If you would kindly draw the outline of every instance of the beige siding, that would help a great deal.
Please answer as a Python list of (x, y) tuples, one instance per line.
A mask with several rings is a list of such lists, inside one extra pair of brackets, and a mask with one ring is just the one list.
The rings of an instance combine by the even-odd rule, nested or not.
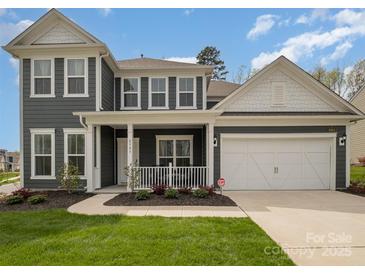
[(76, 43), (78, 44), (82, 43), (86, 43), (76, 35), (69, 30), (67, 29), (63, 26), (59, 24), (60, 25), (57, 25), (44, 35), (42, 36), (33, 43), (36, 44), (57, 44), (62, 43), (60, 44), (69, 43), (69, 44)]
[[(278, 111), (276, 112), (289, 111), (300, 111), (304, 112), (309, 111), (320, 111), (327, 112), (336, 111), (334, 108), (318, 97), (312, 92), (300, 84), (283, 72), (279, 70), (275, 70), (264, 78), (256, 85), (234, 101), (224, 109), (227, 111), (262, 112), (271, 112)], [(272, 106), (272, 87), (271, 89), (272, 82), (276, 82), (276, 81), (285, 83), (285, 100), (286, 102), (284, 106)]]
[[(353, 163), (357, 163), (358, 161), (357, 157), (361, 156), (365, 156), (365, 120), (360, 120), (362, 121), (359, 121), (355, 124), (351, 126), (351, 162)], [(351, 103), (363, 112), (365, 112), (365, 90), (362, 90), (360, 94), (357, 95)]]

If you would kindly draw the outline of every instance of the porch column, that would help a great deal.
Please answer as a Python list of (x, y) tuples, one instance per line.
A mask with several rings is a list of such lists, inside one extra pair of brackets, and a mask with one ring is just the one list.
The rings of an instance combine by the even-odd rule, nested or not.
[(214, 185), (214, 125), (213, 123), (209, 123), (207, 126), (208, 132), (207, 131), (208, 139), (207, 145), (208, 149), (208, 162), (207, 160), (208, 166), (208, 184), (210, 185)]
[[(127, 148), (127, 166), (130, 167), (133, 163), (133, 138), (134, 140), (133, 124), (128, 124), (127, 127)], [(132, 190), (129, 187), (129, 179), (128, 177), (128, 181), (127, 190), (130, 191)]]
[(90, 123), (87, 128), (85, 139), (86, 147), (86, 160), (85, 158), (86, 163), (86, 167), (87, 185), (87, 191), (92, 193), (95, 189), (94, 181), (93, 166), (94, 145), (93, 144), (93, 131), (94, 125)]

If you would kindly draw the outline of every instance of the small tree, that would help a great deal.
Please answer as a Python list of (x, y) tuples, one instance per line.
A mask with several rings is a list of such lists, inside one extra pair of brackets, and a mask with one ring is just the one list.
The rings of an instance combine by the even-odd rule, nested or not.
[(197, 56), (197, 63), (203, 65), (210, 65), (214, 66), (213, 75), (212, 74), (212, 79), (221, 80), (226, 80), (226, 75), (228, 72), (225, 65), (224, 66), (224, 61), (220, 59), (220, 52), (216, 47), (212, 46), (208, 46), (201, 50), (201, 51)]
[(134, 161), (136, 162), (130, 164), (130, 165), (125, 167), (125, 174), (128, 178), (128, 187), (130, 188), (133, 193), (135, 189), (135, 188), (139, 186), (140, 182), (140, 172), (141, 172), (137, 161)]
[(80, 180), (79, 171), (77, 167), (71, 164), (64, 164), (62, 168), (61, 167), (58, 173), (57, 178), (57, 179), (61, 187), (61, 188), (66, 189), (69, 194), (78, 189), (80, 182)]

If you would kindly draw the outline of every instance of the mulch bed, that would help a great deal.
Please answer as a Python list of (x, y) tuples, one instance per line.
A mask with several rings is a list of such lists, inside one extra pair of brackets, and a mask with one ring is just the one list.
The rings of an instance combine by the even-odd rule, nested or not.
[(359, 191), (358, 189), (354, 189), (350, 187), (344, 190), (339, 190), (342, 192), (355, 195), (365, 197), (365, 190), (363, 190)]
[(104, 203), (104, 205), (109, 206), (237, 206), (229, 197), (222, 195), (214, 193), (206, 198), (199, 198), (195, 197), (191, 194), (180, 194), (177, 199), (170, 199), (166, 198), (162, 195), (158, 195), (151, 193), (150, 199), (144, 200), (135, 200), (135, 193), (123, 193)]
[(56, 208), (67, 208), (72, 205), (90, 197), (94, 195), (90, 193), (78, 192), (69, 194), (65, 191), (48, 191), (36, 192), (39, 194), (47, 194), (47, 201), (39, 204), (32, 205), (25, 201), (20, 204), (8, 205), (3, 202), (0, 202), (0, 211), (25, 211), (40, 210)]

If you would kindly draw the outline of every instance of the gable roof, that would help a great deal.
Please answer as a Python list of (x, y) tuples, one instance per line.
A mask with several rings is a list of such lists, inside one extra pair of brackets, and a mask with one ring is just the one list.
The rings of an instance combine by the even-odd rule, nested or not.
[(365, 92), (365, 85), (363, 86), (362, 87), (355, 95), (350, 98), (349, 102), (353, 102), (358, 95), (364, 92)]
[(212, 66), (180, 62), (172, 61), (160, 59), (141, 57), (142, 58), (129, 59), (117, 61), (118, 67), (123, 70), (135, 70), (158, 69), (203, 69), (208, 71), (212, 71), (214, 67)]
[(236, 83), (220, 80), (214, 80), (212, 79), (209, 84), (207, 92), (207, 96), (210, 97), (225, 97), (232, 93), (235, 90), (241, 86), (241, 85)]
[(316, 90), (334, 102), (340, 104), (351, 112), (355, 114), (363, 116), (364, 114), (358, 109), (350, 103), (333, 91), (312, 76), (297, 65), (285, 57), (281, 56), (266, 66), (252, 77), (245, 82), (242, 86), (237, 89), (221, 101), (212, 108), (213, 110), (222, 109), (224, 105), (232, 101), (237, 96), (246, 92), (247, 91), (247, 87), (255, 82), (265, 74), (276, 66), (281, 65), (289, 69), (298, 76), (302, 77), (317, 88)]

